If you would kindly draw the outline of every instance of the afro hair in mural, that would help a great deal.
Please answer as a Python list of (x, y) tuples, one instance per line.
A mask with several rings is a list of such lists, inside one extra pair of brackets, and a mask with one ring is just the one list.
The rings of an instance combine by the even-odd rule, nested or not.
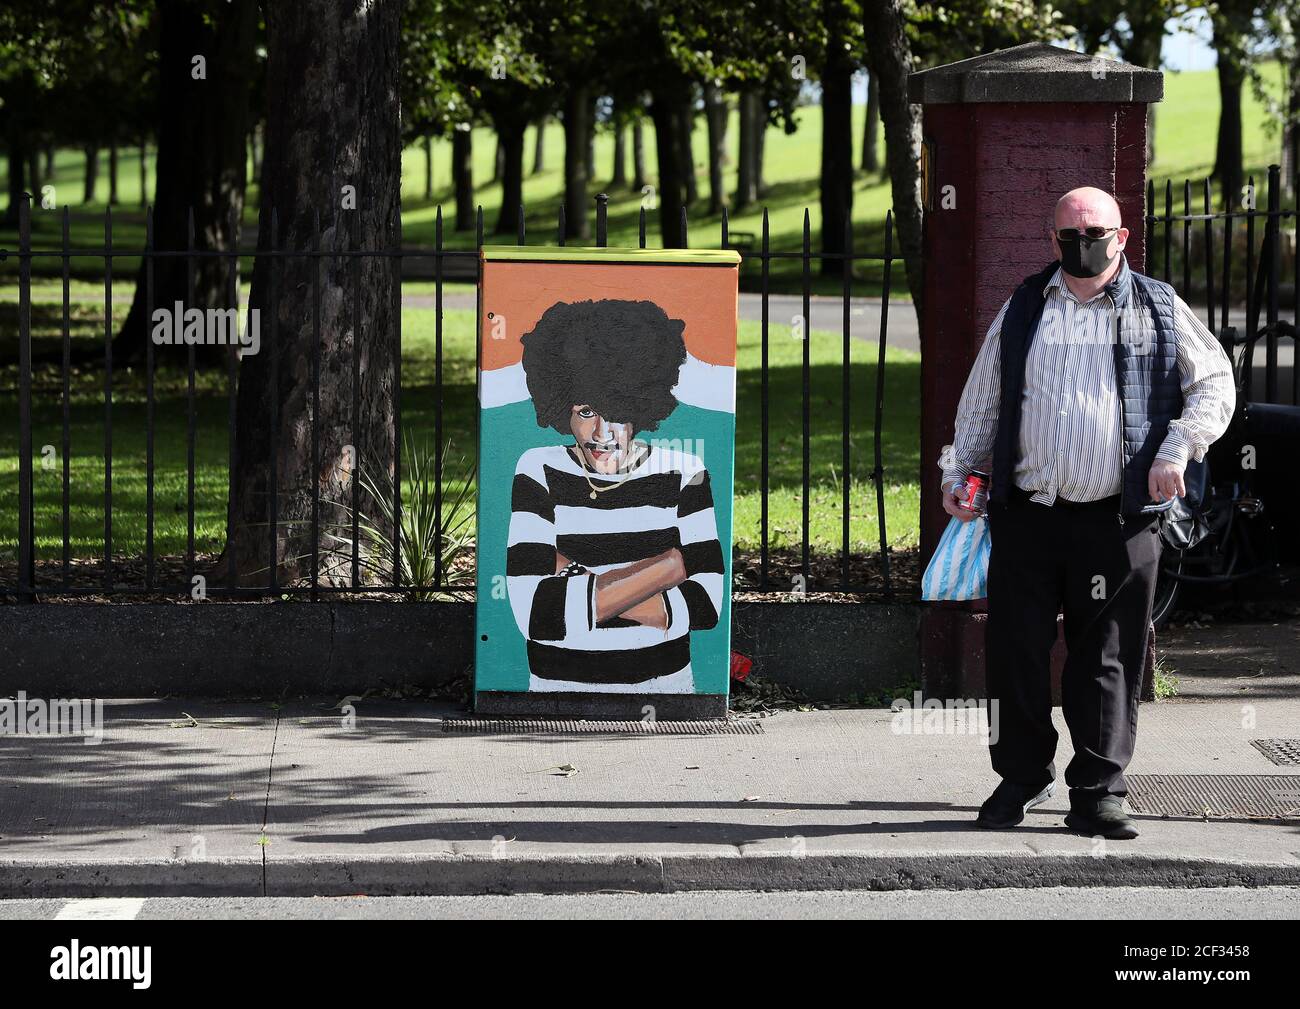
[(631, 423), (635, 432), (654, 431), (678, 404), (671, 390), (677, 385), (681, 366), (685, 363), (684, 321), (669, 318), (662, 308), (651, 301), (601, 300), (554, 304), (548, 308), (531, 331), (522, 337), (523, 352), (522, 363), (539, 425), (569, 434), (572, 408), (583, 403), (611, 423)]

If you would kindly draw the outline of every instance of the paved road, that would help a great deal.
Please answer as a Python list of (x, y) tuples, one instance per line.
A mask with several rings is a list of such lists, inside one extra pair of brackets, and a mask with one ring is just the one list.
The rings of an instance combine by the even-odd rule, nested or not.
[[(910, 302), (891, 302), (888, 318), (887, 346), (919, 352), (919, 334), (916, 316)], [(853, 298), (850, 304), (850, 334), (852, 338), (874, 343), (879, 339), (881, 304), (880, 298)], [(842, 299), (835, 297), (812, 297), (810, 301), (811, 329), (841, 334), (843, 325)], [(802, 297), (798, 295), (774, 294), (769, 296), (769, 325), (773, 333), (788, 330), (794, 317), (802, 314)], [(739, 317), (744, 320), (762, 321), (762, 298), (760, 294), (741, 293), (739, 297)], [(443, 310), (457, 309), (472, 310), (476, 306), (474, 293), (458, 291), (444, 293)], [(404, 295), (403, 305), (409, 308), (432, 308), (436, 305), (434, 295)]]
[[(919, 333), (916, 315), (910, 303), (893, 301), (890, 306), (887, 329), (887, 346), (920, 352)], [(877, 298), (852, 298), (850, 304), (849, 327), (852, 338), (874, 344), (880, 337), (881, 300)], [(834, 333), (842, 333), (843, 315), (841, 298), (832, 296), (812, 297), (810, 303), (811, 329)], [(774, 294), (769, 296), (769, 325), (776, 331), (790, 326), (793, 318), (803, 312), (801, 295)], [(1280, 340), (1278, 347), (1280, 402), (1289, 399), (1294, 348), (1289, 340)], [(461, 285), (444, 292), (443, 305), (445, 310), (474, 310), (475, 294)], [(744, 320), (762, 321), (762, 299), (760, 294), (742, 292), (739, 296), (739, 317)], [(1255, 399), (1263, 399), (1265, 350), (1262, 344), (1256, 347), (1254, 372), (1259, 392)], [(436, 305), (433, 294), (407, 294), (403, 296), (403, 307), (430, 309)], [(1230, 322), (1244, 327), (1243, 309), (1239, 306), (1233, 309)], [(120, 293), (113, 296), (116, 303), (130, 303), (130, 294)], [(1193, 306), (1197, 316), (1204, 321), (1207, 313), (1204, 306)], [(61, 296), (37, 297), (37, 302), (57, 302)], [(240, 294), (246, 302), (246, 290)]]
[(601, 894), (549, 896), (266, 898), (129, 898), (89, 900), (0, 900), (0, 919), (104, 920), (109, 919), (396, 919), (463, 918), (520, 919), (811, 919), (846, 918), (939, 920), (952, 919), (1063, 919), (1166, 920), (1189, 919), (1239, 920), (1300, 918), (1300, 888), (1277, 887), (1177, 890), (1154, 888), (1058, 888), (957, 891), (842, 892), (836, 891), (766, 893), (711, 891), (671, 894)]
[[(893, 301), (889, 309), (887, 343), (891, 347), (919, 351), (919, 334), (916, 315), (909, 301)], [(879, 339), (881, 304), (880, 298), (852, 298), (850, 306), (850, 333), (853, 338), (874, 343)], [(838, 296), (811, 297), (810, 310), (813, 329), (834, 333), (842, 332), (843, 320), (842, 301)], [(769, 323), (773, 332), (790, 327), (793, 318), (802, 313), (802, 296), (772, 293), (769, 297)], [(458, 285), (443, 294), (443, 310), (474, 310), (475, 294)], [(755, 293), (741, 293), (739, 297), (739, 317), (744, 320), (762, 321), (762, 297)], [(404, 294), (402, 302), (405, 308), (431, 309), (436, 306), (433, 294)], [(36, 296), (35, 303), (61, 303), (61, 294)], [(130, 293), (115, 293), (114, 304), (128, 304), (133, 300)], [(241, 290), (241, 302), (247, 304), (247, 288)]]
[[(891, 301), (888, 315), (886, 341), (888, 347), (920, 352), (918, 319), (909, 301)], [(859, 298), (850, 299), (849, 330), (853, 339), (875, 344), (880, 339), (881, 298)], [(811, 329), (832, 333), (841, 333), (844, 322), (842, 300), (834, 296), (815, 296), (810, 299)], [(773, 294), (769, 296), (769, 325), (774, 335), (788, 329), (795, 317), (802, 314), (802, 299), (801, 295)], [(1294, 348), (1290, 341), (1285, 339), (1278, 342), (1280, 401), (1289, 401)], [(443, 292), (443, 310), (474, 310), (475, 294), (462, 286)], [(760, 294), (743, 292), (739, 296), (738, 312), (740, 319), (757, 322), (762, 320), (762, 298)], [(1263, 399), (1265, 375), (1265, 347), (1261, 344), (1256, 347), (1254, 369), (1258, 394), (1255, 399)], [(403, 298), (403, 307), (430, 309), (436, 307), (433, 294), (406, 294)], [(1244, 308), (1233, 307), (1230, 322), (1244, 328)], [(1204, 306), (1193, 306), (1196, 316), (1205, 322), (1207, 314)]]

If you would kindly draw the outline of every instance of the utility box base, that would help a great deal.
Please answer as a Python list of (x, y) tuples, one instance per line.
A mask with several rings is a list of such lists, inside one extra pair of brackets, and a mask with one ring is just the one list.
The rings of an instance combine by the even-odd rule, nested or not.
[(605, 693), (484, 691), (475, 693), (474, 708), (476, 714), (594, 720), (641, 721), (650, 718), (656, 721), (677, 721), (726, 718), (728, 710), (728, 696), (724, 694), (665, 694), (639, 697)]

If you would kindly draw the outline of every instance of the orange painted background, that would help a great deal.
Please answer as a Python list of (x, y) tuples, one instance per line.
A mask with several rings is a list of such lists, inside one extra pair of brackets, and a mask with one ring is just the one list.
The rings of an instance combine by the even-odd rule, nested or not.
[[(521, 337), (532, 329), (543, 313), (555, 303), (605, 299), (648, 300), (662, 307), (669, 317), (685, 321), (684, 339), (689, 353), (703, 362), (734, 367), (738, 270), (734, 267), (692, 266), (669, 264), (580, 264), (556, 262), (490, 262), (485, 263), (480, 325), (481, 367), (491, 371), (518, 363), (522, 356)], [(487, 313), (505, 317), (507, 339), (489, 339)]]

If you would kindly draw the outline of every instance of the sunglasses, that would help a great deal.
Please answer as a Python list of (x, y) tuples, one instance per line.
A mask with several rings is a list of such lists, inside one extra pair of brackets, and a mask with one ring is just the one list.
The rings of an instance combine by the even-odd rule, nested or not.
[(1075, 242), (1082, 236), (1092, 240), (1100, 240), (1120, 230), (1118, 227), (1108, 228), (1093, 226), (1082, 229), (1068, 228), (1057, 230), (1055, 234), (1060, 242)]

